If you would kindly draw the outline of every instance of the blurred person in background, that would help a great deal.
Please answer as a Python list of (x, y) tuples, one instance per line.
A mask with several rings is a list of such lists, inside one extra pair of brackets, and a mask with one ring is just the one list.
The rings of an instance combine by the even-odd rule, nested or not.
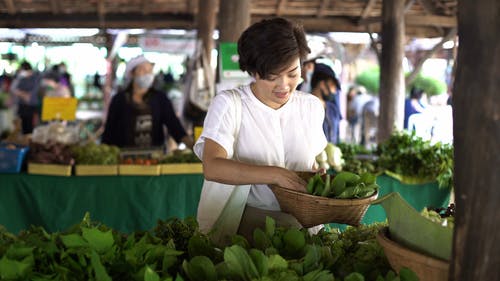
[(153, 87), (154, 76), (153, 71), (153, 64), (143, 56), (139, 56), (130, 60), (127, 64), (125, 73), (126, 83), (126, 88), (114, 95), (109, 106), (104, 132), (102, 136), (102, 142), (107, 144), (116, 145), (120, 147), (138, 147), (147, 148), (152, 147), (165, 146), (165, 137), (164, 126), (168, 129), (168, 134), (174, 138), (177, 143), (183, 143), (190, 149), (193, 145), (192, 137), (187, 134), (176, 115), (172, 105), (164, 92), (158, 90)]
[(39, 95), (42, 100), (44, 96), (45, 97), (71, 97), (72, 95), (70, 90), (66, 84), (62, 82), (61, 78), (61, 74), (53, 71), (50, 71), (43, 74), (41, 79), (39, 91)]
[(311, 84), (311, 79), (314, 71), (315, 61), (318, 58), (314, 57), (316, 58), (309, 59), (303, 62), (301, 72), (301, 76), (303, 80), (298, 86), (297, 89), (303, 92), (310, 93), (311, 93), (312, 89)]
[(40, 100), (38, 94), (39, 91), (40, 77), (39, 73), (33, 70), (31, 64), (25, 61), (21, 63), (19, 70), (16, 77), (12, 83), (10, 91), (17, 102), (17, 114), (21, 120), (22, 134), (28, 134), (32, 133), (33, 129), (39, 122), (40, 110)]
[(338, 100), (340, 89), (340, 83), (335, 74), (332, 68), (327, 65), (320, 63), (316, 63), (314, 69), (311, 79), (311, 93), (320, 99), (325, 108), (325, 118), (323, 124), (323, 130), (329, 142), (337, 144), (339, 140), (339, 125), (342, 118)]
[(347, 95), (347, 120), (349, 125), (348, 128), (348, 133), (347, 135), (350, 142), (357, 144), (361, 143), (362, 136), (363, 132), (363, 122), (362, 113), (364, 105), (374, 98), (366, 93), (366, 89), (362, 86), (354, 85), (349, 88)]
[(411, 91), (410, 92), (410, 97), (405, 100), (404, 115), (404, 129), (408, 129), (408, 121), (410, 116), (417, 113), (421, 113), (425, 111), (425, 104), (424, 97), (426, 96), (424, 90), (420, 89), (416, 87), (412, 87)]
[(52, 67), (52, 71), (59, 74), (59, 83), (64, 86), (66, 86), (69, 90), (71, 94), (71, 96), (74, 96), (74, 87), (71, 80), (71, 76), (67, 70), (67, 66), (64, 62), (60, 62), (62, 63), (57, 64)]

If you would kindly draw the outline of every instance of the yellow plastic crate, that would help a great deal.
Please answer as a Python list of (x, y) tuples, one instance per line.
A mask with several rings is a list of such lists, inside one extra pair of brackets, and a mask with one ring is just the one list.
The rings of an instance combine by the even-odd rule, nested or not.
[(71, 176), (71, 170), (72, 166), (70, 165), (50, 164), (28, 163), (28, 173), (31, 174), (47, 175), (60, 176)]
[(202, 174), (203, 172), (202, 163), (174, 163), (170, 164), (161, 164), (161, 174)]
[(119, 174), (122, 175), (160, 175), (161, 170), (161, 166), (159, 165), (146, 165), (126, 164), (122, 164), (118, 166), (119, 170)]
[(118, 165), (75, 165), (75, 175), (80, 176), (91, 176), (118, 175)]

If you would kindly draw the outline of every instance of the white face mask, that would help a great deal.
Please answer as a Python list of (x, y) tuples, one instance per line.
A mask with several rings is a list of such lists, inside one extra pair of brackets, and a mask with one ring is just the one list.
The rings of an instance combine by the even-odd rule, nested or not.
[(150, 88), (153, 83), (154, 79), (154, 75), (151, 73), (149, 74), (142, 75), (140, 76), (136, 76), (134, 79), (134, 84), (138, 87), (142, 89), (146, 89)]

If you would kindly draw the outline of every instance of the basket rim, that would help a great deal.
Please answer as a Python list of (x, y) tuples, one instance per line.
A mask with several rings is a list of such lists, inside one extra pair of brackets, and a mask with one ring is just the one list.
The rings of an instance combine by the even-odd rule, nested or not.
[(280, 192), (285, 192), (298, 197), (298, 198), (302, 197), (305, 200), (313, 200), (319, 203), (324, 205), (341, 206), (347, 206), (366, 205), (371, 203), (369, 202), (376, 200), (378, 193), (377, 189), (372, 196), (363, 198), (345, 199), (332, 198), (328, 197), (312, 195), (310, 194), (289, 189), (276, 185), (269, 185), (271, 190), (276, 189)]
[[(379, 243), (383, 248), (385, 252), (390, 251), (392, 255), (397, 254), (394, 252), (398, 251), (400, 256), (411, 257), (415, 263), (430, 265), (435, 268), (443, 270), (448, 270), (449, 266), (449, 262), (444, 260), (438, 259), (410, 249), (392, 240), (388, 237), (389, 231), (389, 227), (383, 227), (378, 231), (376, 238)], [(390, 255), (386, 253), (387, 257)]]

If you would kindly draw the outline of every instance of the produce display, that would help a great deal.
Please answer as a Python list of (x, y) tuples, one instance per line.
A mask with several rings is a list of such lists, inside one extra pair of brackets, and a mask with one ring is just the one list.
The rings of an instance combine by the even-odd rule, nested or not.
[(440, 187), (453, 187), (453, 146), (440, 143), (432, 144), (428, 141), (416, 136), (414, 132), (401, 131), (393, 133), (388, 140), (379, 144), (374, 150), (370, 150), (358, 145), (341, 143), (337, 146), (342, 150), (342, 154), (344, 162), (342, 170), (360, 174), (367, 172), (376, 174), (385, 173), (403, 178), (410, 178), (414, 181), (423, 182), (437, 181)]
[(71, 148), (71, 146), (64, 144), (52, 141), (48, 141), (47, 143), (41, 143), (31, 142), (29, 146), (30, 150), (28, 154), (28, 161), (30, 162), (44, 164), (53, 164), (70, 165), (74, 164), (74, 160)]
[(390, 171), (405, 176), (415, 177), (420, 179), (437, 180), (440, 187), (453, 187), (453, 146), (439, 143), (432, 145), (429, 141), (425, 141), (421, 138), (416, 136), (414, 132), (410, 133), (403, 131), (394, 133), (387, 141), (378, 145), (376, 151), (376, 155), (378, 155), (377, 166), (381, 169)]
[(367, 172), (359, 175), (349, 172), (341, 172), (333, 176), (329, 174), (322, 176), (318, 173), (309, 179), (306, 188), (308, 193), (314, 195), (342, 199), (363, 198), (371, 196), (380, 188), (375, 182), (376, 176)]
[(201, 160), (196, 156), (192, 150), (188, 149), (183, 149), (185, 150), (177, 150), (173, 151), (173, 153), (168, 155), (164, 157), (160, 160), (160, 163), (164, 164), (175, 163), (201, 163)]
[(86, 165), (114, 165), (118, 164), (120, 149), (116, 146), (112, 146), (104, 144), (98, 145), (94, 143), (89, 143), (84, 145), (75, 145), (71, 147), (71, 150), (75, 159), (75, 164)]
[(436, 222), (444, 226), (452, 228), (454, 227), (455, 206), (456, 205), (452, 203), (446, 208), (436, 208), (428, 207), (424, 208), (421, 212), (422, 216), (423, 216), (429, 219), (434, 222)]
[(337, 171), (341, 171), (344, 163), (343, 156), (341, 149), (332, 143), (329, 142), (324, 150), (316, 157), (316, 161), (318, 164), (319, 168), (327, 170), (331, 168)]
[(278, 227), (272, 219), (268, 218), (264, 229), (255, 229), (252, 245), (244, 237), (234, 235), (230, 246), (221, 247), (213, 244), (209, 237), (200, 233), (195, 220), (191, 217), (185, 220), (173, 219), (162, 221), (151, 231), (139, 231), (126, 235), (115, 231), (98, 222), (91, 221), (87, 214), (82, 222), (65, 231), (49, 234), (42, 228), (34, 226), (16, 236), (0, 228), (0, 279), (5, 280), (180, 280), (204, 281), (221, 280), (248, 281), (252, 280), (357, 281), (416, 281), (415, 273), (407, 269), (402, 269), (397, 276), (391, 269), (375, 236), (383, 224), (377, 224), (348, 229), (340, 234), (336, 229), (329, 230), (323, 229), (316, 235), (309, 235), (306, 230)]
[(145, 166), (152, 165), (156, 165), (160, 162), (159, 161), (158, 159), (147, 156), (128, 156), (121, 159), (120, 164), (129, 165), (147, 165)]
[(342, 152), (343, 162), (343, 170), (359, 174), (367, 173), (378, 174), (382, 172), (379, 170), (375, 161), (368, 157), (364, 158), (359, 157), (359, 155), (373, 155), (373, 151), (367, 149), (361, 145), (344, 143), (340, 143), (337, 145)]

